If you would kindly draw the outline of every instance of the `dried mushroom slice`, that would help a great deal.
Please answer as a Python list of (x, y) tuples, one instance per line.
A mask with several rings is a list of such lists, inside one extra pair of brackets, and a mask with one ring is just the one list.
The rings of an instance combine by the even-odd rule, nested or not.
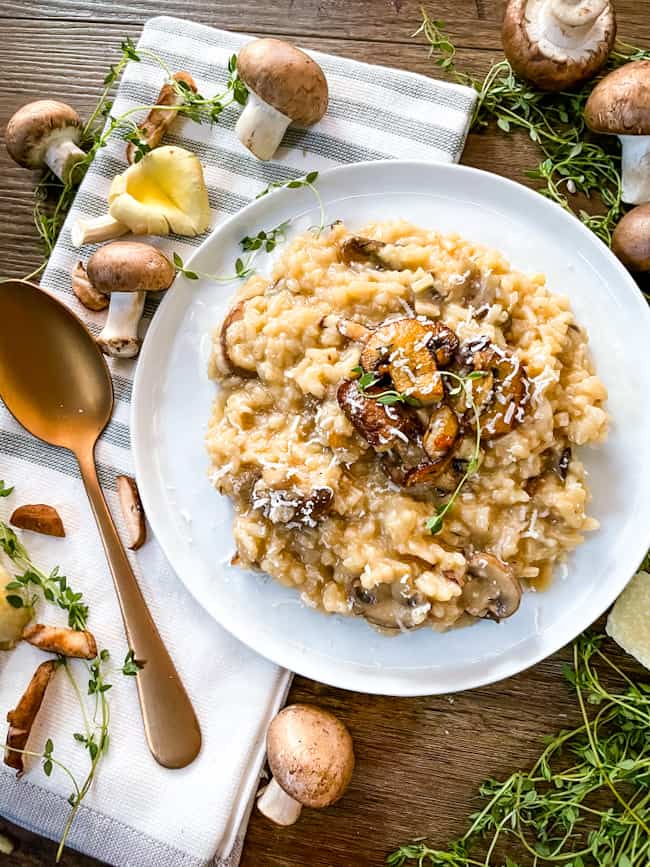
[(437, 402), (444, 396), (442, 380), (438, 372), (435, 351), (430, 347), (431, 333), (418, 319), (399, 319), (385, 324), (374, 330), (366, 342), (361, 353), (360, 362), (365, 371), (389, 374), (396, 390), (416, 400), (425, 405)]
[(494, 555), (486, 552), (476, 552), (468, 558), (468, 572), (470, 579), (463, 588), (463, 600), (466, 612), (472, 616), (480, 618), (487, 618), (499, 621), (510, 616), (516, 612), (519, 606), (522, 593), (520, 584), (511, 567)]
[(56, 670), (58, 664), (56, 660), (49, 660), (38, 666), (26, 690), (20, 699), (15, 709), (8, 712), (7, 719), (9, 723), (4, 756), (4, 763), (17, 771), (19, 777), (24, 771), (24, 757), (21, 751), (25, 750), (30, 733), (43, 701), (49, 683)]
[(400, 443), (405, 444), (421, 435), (421, 427), (419, 421), (410, 409), (402, 404), (384, 405), (370, 395), (362, 392), (356, 380), (344, 380), (337, 389), (337, 402), (359, 434), (378, 452), (388, 451)]

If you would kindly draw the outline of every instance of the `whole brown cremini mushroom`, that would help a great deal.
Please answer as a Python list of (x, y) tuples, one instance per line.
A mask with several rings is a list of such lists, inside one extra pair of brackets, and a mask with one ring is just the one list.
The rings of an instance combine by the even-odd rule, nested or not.
[(352, 739), (348, 730), (333, 714), (321, 708), (306, 704), (295, 704), (285, 708), (272, 721), (267, 736), (267, 756), (273, 778), (257, 800), (258, 810), (279, 825), (291, 825), (299, 818), (302, 807), (323, 808), (332, 804), (342, 797), (350, 781), (355, 763)]
[(556, 91), (573, 88), (594, 76), (605, 64), (615, 40), (616, 26), (614, 9), (610, 0), (510, 0), (506, 9), (502, 29), (502, 41), (504, 52), (513, 69), (518, 75), (545, 90)]
[(87, 156), (78, 145), (81, 137), (81, 120), (76, 111), (65, 103), (53, 100), (39, 100), (22, 106), (10, 119), (5, 132), (5, 141), (8, 153), (14, 161), (23, 167), (37, 169), (47, 165), (55, 175), (65, 183), (69, 180), (72, 168)]
[(617, 135), (621, 141), (622, 175), (622, 201), (633, 204), (640, 204), (650, 200), (650, 60), (627, 63), (605, 76), (592, 91), (585, 107), (585, 121), (592, 131), (603, 134)]
[(612, 251), (629, 270), (637, 273), (650, 272), (650, 201), (632, 209), (623, 217), (616, 227), (612, 239)]
[(304, 52), (290, 44), (276, 38), (263, 38), (247, 44), (238, 54), (237, 69), (240, 77), (249, 90), (249, 97), (236, 126), (236, 133), (241, 142), (257, 157), (262, 160), (271, 159), (277, 149), (288, 126), (294, 122), (302, 126), (309, 126), (321, 119), (327, 110), (328, 100), (328, 86), (324, 73), (318, 64)]
[[(100, 295), (110, 296), (107, 322), (97, 340), (104, 353), (116, 357), (133, 357), (138, 354), (141, 343), (138, 333), (138, 328), (147, 291), (160, 292), (170, 287), (175, 277), (175, 267), (159, 249), (151, 245), (137, 242), (117, 241), (99, 248), (90, 256), (85, 269), (85, 276), (96, 298)], [(76, 269), (77, 281), (80, 277), (78, 264)]]

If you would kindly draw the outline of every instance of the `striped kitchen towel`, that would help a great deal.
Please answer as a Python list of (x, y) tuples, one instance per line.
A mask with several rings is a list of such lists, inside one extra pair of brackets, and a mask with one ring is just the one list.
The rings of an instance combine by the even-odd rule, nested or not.
[[(143, 591), (197, 710), (204, 737), (202, 753), (189, 768), (167, 771), (152, 760), (144, 741), (133, 679), (113, 675), (111, 747), (69, 838), (70, 845), (118, 867), (196, 867), (210, 862), (236, 865), (263, 758), (265, 727), (284, 700), (290, 675), (247, 650), (211, 620), (175, 578), (154, 539), (133, 558)], [(451, 162), (461, 155), (475, 98), (472, 90), (404, 72), (315, 53), (330, 83), (329, 112), (317, 126), (307, 129), (290, 128), (274, 161), (262, 164), (241, 146), (233, 132), (239, 107), (228, 107), (214, 128), (178, 119), (166, 141), (194, 150), (204, 165), (214, 225), (244, 206), (269, 184), (345, 163), (396, 157)], [(0, 477), (17, 487), (12, 499), (0, 501), (3, 510), (21, 502), (49, 502), (60, 510), (69, 533), (64, 542), (31, 535), (27, 541), (35, 559), (46, 569), (58, 564), (72, 583), (82, 588), (91, 606), (91, 628), (116, 660), (126, 652), (119, 613), (106, 565), (73, 458), (27, 436), (0, 405)], [(221, 91), (228, 76), (228, 59), (250, 38), (169, 17), (156, 17), (146, 23), (138, 46), (156, 53), (173, 70), (189, 70), (205, 95)], [(78, 217), (103, 215), (111, 178), (125, 168), (125, 145), (116, 134), (88, 171), (41, 283), (77, 312), (96, 335), (104, 317), (80, 307), (71, 290), (70, 273), (80, 253), (71, 246), (70, 227)], [(67, 815), (68, 780), (57, 770), (47, 779), (36, 763), (24, 779), (16, 780), (5, 767), (0, 774), (0, 812), (14, 822), (56, 839)], [(100, 477), (119, 525), (114, 479), (117, 473), (132, 474), (129, 434), (129, 409), (134, 362), (111, 362), (117, 400), (115, 414), (97, 449)], [(74, 700), (64, 678), (56, 678), (40, 715), (32, 743), (36, 747), (51, 735), (57, 754), (79, 775), (86, 756), (69, 734), (77, 729)], [(164, 79), (160, 67), (148, 57), (127, 67), (112, 111), (116, 117), (133, 106), (153, 104)], [(40, 658), (34, 647), (22, 646), (0, 658), (0, 710), (13, 707)], [(179, 251), (185, 260), (203, 238), (156, 239), (162, 249)], [(148, 299), (145, 321), (155, 313), (155, 301)]]

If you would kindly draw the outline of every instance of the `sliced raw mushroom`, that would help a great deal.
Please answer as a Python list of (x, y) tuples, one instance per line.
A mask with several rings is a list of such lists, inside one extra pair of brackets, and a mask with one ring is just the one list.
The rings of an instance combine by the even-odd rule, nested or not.
[(40, 100), (23, 105), (10, 119), (5, 132), (5, 142), (9, 154), (15, 162), (24, 167), (34, 169), (46, 166), (65, 183), (69, 182), (74, 166), (86, 158), (86, 154), (79, 146), (81, 135), (81, 120), (76, 111), (67, 104), (53, 100)]
[(301, 525), (310, 528), (314, 528), (320, 520), (326, 516), (332, 505), (334, 497), (332, 489), (328, 487), (320, 487), (313, 490), (307, 495), (295, 489), (285, 489), (269, 488), (258, 482), (253, 489), (251, 497), (252, 507), (261, 511), (264, 516), (274, 524), (283, 524), (289, 527)]
[(9, 728), (5, 743), (4, 763), (17, 771), (17, 776), (21, 776), (24, 771), (24, 757), (21, 751), (25, 750), (30, 733), (43, 701), (49, 683), (56, 670), (58, 664), (56, 660), (48, 660), (39, 665), (26, 690), (20, 699), (15, 709), (8, 712), (7, 717)]
[(522, 593), (520, 584), (510, 566), (492, 554), (484, 552), (476, 552), (468, 558), (467, 567), (470, 578), (463, 588), (462, 598), (466, 612), (474, 617), (491, 619), (499, 621), (514, 614), (519, 607)]
[[(644, 203), (630, 210), (620, 221), (615, 228), (612, 238), (612, 251), (629, 270), (636, 273), (645, 273), (650, 272), (650, 203)], [(650, 162), (648, 169), (650, 173)]]
[(586, 123), (593, 132), (618, 136), (621, 142), (622, 176), (622, 201), (633, 204), (641, 204), (650, 200), (650, 60), (626, 63), (603, 78), (593, 90), (586, 104), (584, 114)]
[(385, 324), (372, 331), (361, 352), (360, 363), (365, 371), (389, 374), (397, 391), (404, 394), (425, 405), (439, 401), (444, 395), (442, 379), (438, 372), (434, 350), (430, 346), (431, 334), (420, 321), (413, 319), (399, 319)]
[(147, 291), (160, 292), (170, 287), (175, 277), (175, 267), (158, 248), (148, 244), (133, 242), (119, 241), (102, 246), (90, 256), (86, 268), (88, 280), (95, 291), (110, 298), (107, 322), (96, 340), (104, 353), (115, 357), (133, 357), (138, 354), (141, 343), (138, 333), (138, 327), (143, 310)]
[(146, 540), (146, 524), (144, 511), (135, 479), (124, 475), (117, 475), (116, 480), (116, 486), (121, 509), (129, 537), (128, 548), (135, 551), (142, 547)]
[(409, 408), (401, 404), (387, 406), (361, 391), (356, 380), (345, 380), (338, 386), (337, 397), (339, 405), (359, 434), (378, 452), (386, 451), (401, 443), (405, 443), (420, 436), (421, 428), (419, 421)]
[(320, 66), (304, 52), (289, 43), (273, 38), (265, 38), (250, 42), (240, 51), (237, 60), (237, 69), (239, 76), (249, 90), (248, 99), (237, 123), (235, 131), (239, 139), (258, 159), (267, 160), (272, 158), (280, 144), (286, 130), (291, 123), (309, 127), (320, 120), (326, 112), (328, 103), (328, 87), (326, 78)]
[(94, 659), (97, 655), (97, 646), (93, 634), (85, 630), (76, 630), (66, 627), (55, 627), (42, 624), (33, 624), (23, 630), (22, 639), (28, 643), (44, 651), (58, 654), (68, 657), (86, 659)]
[(387, 245), (381, 241), (360, 236), (351, 236), (342, 241), (339, 246), (339, 253), (341, 261), (346, 264), (359, 263), (370, 264), (378, 270), (391, 269), (390, 263), (383, 257), (382, 252)]
[(363, 617), (374, 626), (391, 631), (402, 631), (417, 628), (425, 622), (432, 607), (423, 595), (400, 584), (394, 585), (383, 584), (371, 589), (364, 588), (358, 579), (352, 585), (349, 595), (350, 603), (353, 613)]
[(109, 300), (108, 296), (98, 291), (89, 281), (85, 266), (80, 260), (75, 266), (72, 272), (71, 279), (71, 286), (75, 295), (78, 299), (86, 308), (97, 312), (106, 309), (109, 305)]
[(267, 736), (267, 758), (273, 778), (260, 795), (257, 802), (258, 809), (271, 820), (280, 825), (292, 825), (298, 818), (303, 806), (311, 808), (324, 808), (339, 800), (349, 785), (355, 762), (352, 739), (346, 726), (328, 711), (312, 705), (298, 704), (286, 707), (272, 721)]
[(65, 531), (61, 517), (54, 507), (43, 504), (28, 504), (17, 508), (11, 516), (10, 522), (13, 526), (45, 535), (56, 537), (65, 537)]
[[(155, 102), (155, 106), (165, 106), (166, 108), (152, 108), (145, 119), (138, 126), (138, 133), (140, 140), (146, 144), (150, 150), (160, 145), (165, 134), (178, 116), (171, 108), (182, 105), (184, 101), (184, 95), (173, 84), (168, 82), (162, 88)], [(172, 79), (182, 85), (187, 91), (197, 92), (197, 87), (192, 76), (187, 72), (181, 71), (173, 74)], [(126, 150), (127, 161), (131, 165), (136, 159), (137, 150), (134, 142), (128, 142)]]
[(604, 66), (615, 41), (616, 27), (614, 8), (610, 0), (510, 0), (506, 9), (502, 30), (502, 42), (505, 54), (515, 72), (523, 78), (534, 83), (543, 90), (555, 91), (573, 88), (592, 77)]
[(233, 360), (229, 343), (229, 337), (228, 333), (231, 326), (242, 320), (244, 315), (244, 310), (247, 299), (242, 299), (231, 308), (223, 321), (220, 331), (220, 351), (223, 363), (223, 372), (233, 374), (245, 378), (251, 378), (256, 376), (256, 370), (244, 368), (237, 364)]

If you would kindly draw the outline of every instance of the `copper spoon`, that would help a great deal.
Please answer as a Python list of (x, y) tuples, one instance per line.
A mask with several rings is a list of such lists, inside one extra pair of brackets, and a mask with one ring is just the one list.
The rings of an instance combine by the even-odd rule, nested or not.
[(22, 281), (0, 282), (0, 396), (15, 419), (35, 436), (49, 444), (67, 449), (75, 455), (97, 524), (121, 608), (128, 643), (136, 659), (145, 664), (136, 679), (147, 741), (154, 758), (166, 768), (181, 768), (193, 761), (201, 747), (201, 733), (192, 705), (154, 623), (121, 543), (98, 481), (94, 455), (95, 444), (111, 417), (114, 399), (111, 377), (103, 355), (81, 321), (56, 299), (32, 284)]

